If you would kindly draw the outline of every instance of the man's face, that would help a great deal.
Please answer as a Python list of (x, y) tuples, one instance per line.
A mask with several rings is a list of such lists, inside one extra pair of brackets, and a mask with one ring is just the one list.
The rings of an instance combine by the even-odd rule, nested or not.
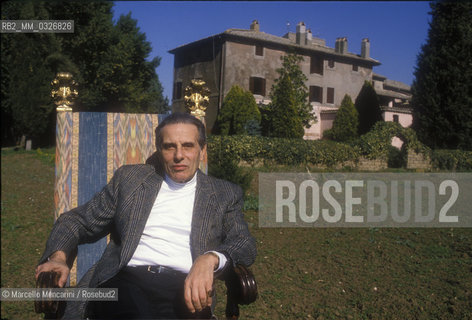
[(198, 142), (198, 130), (196, 126), (192, 124), (182, 124), (171, 124), (164, 127), (161, 132), (162, 137), (161, 154), (163, 160), (166, 173), (173, 181), (181, 183), (186, 182), (192, 179), (199, 166), (200, 161), (203, 161), (206, 150), (206, 145), (202, 150)]

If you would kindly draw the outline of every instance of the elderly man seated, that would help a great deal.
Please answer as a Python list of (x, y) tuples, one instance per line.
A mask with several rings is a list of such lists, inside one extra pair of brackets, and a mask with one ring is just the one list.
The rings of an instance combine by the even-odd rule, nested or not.
[(174, 113), (161, 122), (156, 129), (157, 164), (127, 165), (118, 169), (108, 184), (87, 203), (61, 215), (56, 221), (47, 242), (45, 251), (36, 270), (36, 278), (41, 272), (54, 271), (60, 274), (59, 286), (65, 286), (69, 273), (69, 262), (79, 244), (93, 242), (110, 233), (110, 241), (100, 260), (86, 273), (77, 287), (89, 287), (118, 288), (119, 301), (67, 302), (64, 318), (136, 319), (183, 318), (202, 318), (212, 303), (214, 276), (232, 264), (252, 265), (256, 255), (255, 240), (250, 234), (242, 215), (243, 195), (241, 189), (234, 184), (205, 175), (198, 168), (206, 153), (206, 141), (205, 128), (202, 122), (189, 114)]

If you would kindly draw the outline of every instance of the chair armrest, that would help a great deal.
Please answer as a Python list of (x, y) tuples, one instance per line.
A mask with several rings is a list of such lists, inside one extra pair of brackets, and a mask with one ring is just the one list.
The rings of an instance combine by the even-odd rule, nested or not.
[(255, 278), (252, 272), (246, 267), (242, 265), (238, 265), (233, 268), (234, 274), (230, 279), (231, 283), (229, 283), (230, 289), (235, 291), (235, 296), (237, 299), (236, 303), (245, 305), (254, 302), (257, 298), (258, 294), (257, 285)]
[(254, 302), (258, 296), (257, 284), (253, 273), (246, 267), (242, 265), (237, 265), (233, 268), (229, 268), (228, 272), (225, 276), (225, 281), (227, 289), (227, 296), (226, 315), (227, 319), (238, 319), (239, 315), (239, 304), (245, 305)]
[[(61, 301), (45, 299), (43, 300), (35, 300), (34, 303), (35, 313), (45, 313), (45, 319), (58, 319), (62, 316), (65, 306), (65, 301)], [(59, 278), (59, 273), (52, 271), (47, 272), (41, 272), (38, 276), (36, 283), (36, 289), (44, 289), (59, 288), (58, 284)]]

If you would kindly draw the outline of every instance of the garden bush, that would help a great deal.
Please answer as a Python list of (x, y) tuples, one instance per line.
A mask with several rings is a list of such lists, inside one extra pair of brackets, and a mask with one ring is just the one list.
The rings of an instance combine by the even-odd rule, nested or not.
[(223, 135), (246, 134), (255, 134), (260, 131), (261, 114), (252, 93), (236, 85), (233, 85), (223, 101), (223, 105), (217, 119), (215, 126), (215, 131)]
[(208, 173), (213, 176), (222, 179), (230, 181), (240, 186), (243, 190), (245, 195), (248, 190), (252, 180), (252, 176), (239, 167), (239, 160), (233, 156), (231, 149), (227, 149), (228, 144), (218, 143), (212, 143), (211, 148), (211, 152), (208, 153)]
[(370, 159), (383, 158), (388, 158), (393, 137), (398, 136), (405, 142), (403, 148), (414, 150), (415, 152), (428, 154), (430, 153), (430, 149), (422, 144), (417, 138), (415, 131), (410, 128), (403, 128), (400, 124), (393, 122), (377, 122), (372, 129), (372, 130), (360, 137), (356, 144), (361, 149), (361, 154)]
[(230, 154), (232, 159), (239, 161), (243, 160), (249, 163), (259, 160), (284, 165), (314, 164), (319, 165), (333, 166), (339, 163), (358, 160), (360, 154), (358, 147), (346, 144), (329, 141), (274, 138), (255, 136), (217, 136), (213, 135), (208, 137), (208, 145), (209, 155), (216, 152), (226, 152)]
[(390, 168), (402, 168), (406, 167), (406, 152), (405, 148), (399, 149), (393, 146), (389, 146), (388, 151), (387, 160), (389, 169)]
[(472, 170), (472, 151), (454, 150), (439, 149), (431, 151), (431, 159), (432, 165), (434, 169), (447, 170)]
[[(235, 170), (241, 160), (250, 164), (261, 161), (271, 164), (294, 166), (303, 165), (317, 165), (331, 167), (351, 161), (356, 162), (362, 157), (370, 159), (384, 159), (388, 161), (389, 167), (396, 168), (405, 167), (407, 150), (411, 150), (431, 157), (433, 169), (448, 170), (472, 170), (472, 151), (452, 150), (431, 150), (418, 141), (415, 133), (412, 129), (401, 127), (398, 123), (390, 122), (378, 122), (371, 131), (354, 141), (347, 143), (342, 143), (326, 140), (311, 140), (276, 138), (257, 136), (222, 136), (212, 135), (208, 137), (209, 162), (211, 166), (215, 165), (213, 158), (219, 166), (228, 167), (217, 170)], [(404, 142), (402, 150), (397, 149), (391, 145), (392, 137), (399, 136)], [(216, 151), (227, 156), (215, 155)], [(241, 173), (235, 173), (236, 177)]]
[(346, 94), (343, 99), (340, 107), (336, 114), (333, 124), (333, 128), (324, 131), (323, 136), (328, 139), (341, 142), (348, 141), (352, 140), (357, 138), (358, 134), (358, 128), (359, 122), (358, 117), (358, 113), (352, 101), (350, 96)]

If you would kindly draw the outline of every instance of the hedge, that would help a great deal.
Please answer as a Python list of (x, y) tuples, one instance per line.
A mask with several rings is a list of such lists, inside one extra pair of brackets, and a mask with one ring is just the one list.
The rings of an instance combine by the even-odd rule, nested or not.
[(208, 146), (209, 152), (227, 152), (233, 155), (237, 159), (252, 163), (257, 160), (262, 160), (279, 164), (288, 165), (313, 164), (332, 166), (338, 163), (358, 160), (360, 155), (358, 147), (331, 141), (292, 139), (262, 137), (258, 136), (209, 136), (208, 141)]
[(472, 170), (472, 151), (454, 150), (449, 150), (440, 149), (431, 151), (431, 162), (434, 169), (445, 170)]
[(272, 138), (257, 136), (209, 136), (209, 151), (218, 150), (230, 153), (239, 160), (251, 163), (257, 160), (273, 161), (278, 164), (289, 165), (311, 164), (331, 166), (349, 161), (358, 161), (361, 156), (371, 159), (387, 158), (391, 147), (391, 141), (394, 136), (400, 136), (405, 142), (405, 148), (412, 148), (417, 152), (430, 152), (427, 148), (419, 142), (414, 131), (408, 128), (401, 127), (398, 123), (388, 122), (378, 122), (371, 131), (351, 143), (345, 143), (323, 140), (312, 140)]
[(414, 130), (410, 128), (403, 128), (400, 124), (393, 122), (377, 122), (371, 131), (361, 136), (357, 142), (362, 154), (368, 158), (373, 159), (384, 157), (387, 157), (390, 149), (392, 138), (396, 136), (400, 137), (404, 142), (404, 146), (401, 148), (411, 149), (418, 153), (423, 153), (430, 154), (430, 149), (421, 143), (418, 139)]
[(400, 162), (397, 158), (406, 153), (392, 153), (391, 141), (394, 136), (400, 137), (404, 142), (403, 150), (413, 150), (418, 153), (430, 155), (433, 169), (448, 170), (472, 170), (472, 151), (452, 150), (432, 150), (425, 146), (417, 139), (416, 134), (411, 128), (403, 128), (398, 123), (390, 122), (378, 122), (371, 131), (351, 143), (343, 143), (326, 140), (311, 140), (276, 138), (272, 138), (257, 136), (219, 136), (213, 135), (208, 137), (208, 145), (209, 153), (216, 152), (222, 152), (229, 153), (235, 160), (248, 162), (263, 161), (284, 165), (324, 165), (330, 167), (351, 161), (356, 162), (362, 157), (370, 159), (390, 159), (389, 163)]

